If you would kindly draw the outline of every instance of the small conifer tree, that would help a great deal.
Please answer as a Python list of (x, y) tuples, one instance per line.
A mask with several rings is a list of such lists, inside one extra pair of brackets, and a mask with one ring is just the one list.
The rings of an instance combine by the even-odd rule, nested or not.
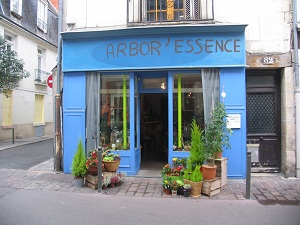
[(76, 177), (84, 177), (87, 172), (87, 169), (85, 164), (86, 162), (86, 158), (82, 142), (81, 138), (77, 146), (77, 150), (73, 158), (71, 170), (72, 170), (72, 174)]
[(197, 124), (195, 119), (192, 120), (191, 129), (191, 142), (190, 155), (188, 159), (188, 166), (192, 166), (191, 170), (194, 170), (197, 165), (200, 167), (204, 164), (206, 157), (202, 135), (202, 132), (200, 128)]

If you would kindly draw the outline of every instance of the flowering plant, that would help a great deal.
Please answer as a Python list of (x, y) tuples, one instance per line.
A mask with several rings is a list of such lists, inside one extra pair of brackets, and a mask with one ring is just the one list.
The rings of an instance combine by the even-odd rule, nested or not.
[(171, 173), (171, 165), (170, 164), (166, 164), (166, 166), (165, 164), (161, 172), (161, 175), (165, 175)]
[(168, 176), (164, 176), (162, 180), (162, 184), (163, 188), (168, 189), (170, 189), (170, 186), (172, 182), (172, 179)]
[(89, 169), (90, 166), (98, 166), (98, 152), (97, 150), (93, 150), (88, 153), (89, 158), (86, 160), (86, 164), (85, 164), (87, 169)]

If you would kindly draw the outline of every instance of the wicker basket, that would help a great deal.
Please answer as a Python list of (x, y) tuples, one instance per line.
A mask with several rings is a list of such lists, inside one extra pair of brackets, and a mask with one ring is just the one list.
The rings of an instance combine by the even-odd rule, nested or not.
[(120, 160), (116, 161), (103, 161), (105, 169), (105, 171), (110, 172), (114, 172), (118, 170), (120, 162)]

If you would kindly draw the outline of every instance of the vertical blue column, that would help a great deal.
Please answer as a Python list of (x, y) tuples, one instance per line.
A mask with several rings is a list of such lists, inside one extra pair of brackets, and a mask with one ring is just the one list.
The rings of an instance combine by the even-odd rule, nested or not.
[(220, 94), (223, 90), (226, 94), (226, 96), (224, 99), (227, 114), (236, 114), (240, 115), (240, 128), (235, 128), (231, 130), (233, 130), (233, 134), (230, 138), (231, 149), (225, 150), (222, 156), (228, 158), (228, 177), (237, 178), (246, 178), (246, 90), (245, 71), (244, 67), (241, 68), (221, 68), (220, 73)]
[(77, 149), (77, 145), (80, 138), (82, 141), (84, 147), (85, 145), (85, 114), (86, 82), (86, 76), (85, 72), (70, 72), (68, 73), (64, 73), (63, 105), (63, 148), (64, 152), (63, 157), (63, 167), (64, 173), (71, 173), (71, 168), (73, 157)]

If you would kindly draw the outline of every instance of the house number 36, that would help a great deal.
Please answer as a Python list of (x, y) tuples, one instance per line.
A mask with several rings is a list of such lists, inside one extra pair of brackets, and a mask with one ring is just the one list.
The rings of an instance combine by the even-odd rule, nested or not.
[(268, 57), (263, 57), (263, 64), (274, 64), (274, 58), (272, 57), (266, 56)]

